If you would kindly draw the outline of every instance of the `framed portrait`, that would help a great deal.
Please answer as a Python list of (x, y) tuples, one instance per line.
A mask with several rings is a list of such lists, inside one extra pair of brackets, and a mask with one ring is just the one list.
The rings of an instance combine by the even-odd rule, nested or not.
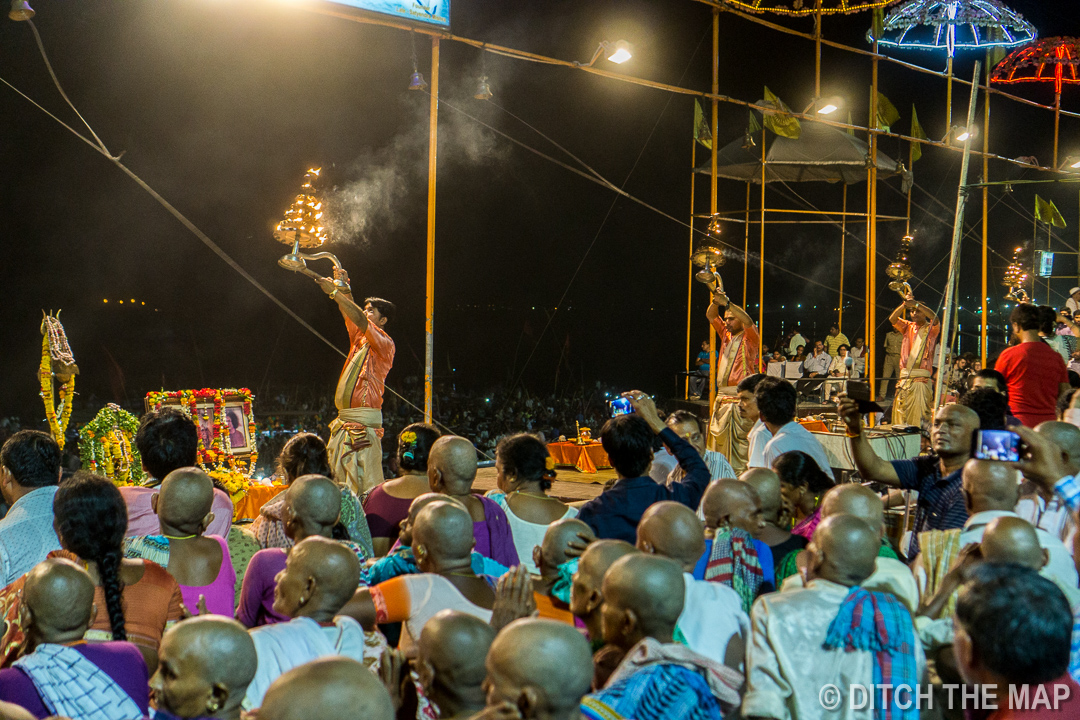
[(196, 425), (200, 441), (198, 463), (207, 467), (222, 468), (226, 466), (251, 470), (257, 457), (257, 442), (252, 407), (253, 396), (248, 389), (223, 389), (206, 388), (194, 390), (166, 391), (148, 393), (145, 400), (146, 411), (152, 411), (167, 407), (176, 407), (192, 418)]

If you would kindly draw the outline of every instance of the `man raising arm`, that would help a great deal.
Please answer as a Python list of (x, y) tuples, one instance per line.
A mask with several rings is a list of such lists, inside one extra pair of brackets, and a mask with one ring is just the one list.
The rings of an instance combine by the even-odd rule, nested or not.
[(843, 396), (838, 405), (838, 412), (847, 427), (851, 451), (857, 470), (864, 481), (873, 481), (907, 490), (917, 490), (919, 495), (911, 544), (906, 554), (912, 558), (919, 550), (918, 533), (928, 530), (942, 530), (963, 527), (968, 517), (963, 498), (961, 472), (971, 453), (972, 435), (979, 427), (978, 415), (972, 409), (956, 404), (946, 405), (939, 409), (934, 419), (931, 435), (933, 454), (908, 460), (885, 461), (877, 456), (863, 430), (862, 420), (856, 401)]

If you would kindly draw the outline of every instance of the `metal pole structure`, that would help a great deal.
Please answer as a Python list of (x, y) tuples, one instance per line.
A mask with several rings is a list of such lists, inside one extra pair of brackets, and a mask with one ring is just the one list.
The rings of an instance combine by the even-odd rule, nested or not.
[[(981, 317), (980, 340), (980, 365), (985, 368), (987, 360), (988, 306), (988, 213), (989, 209), (988, 198), (989, 187), (984, 185), (982, 189), (982, 236), (981, 259)], [(989, 90), (991, 66), (990, 61), (990, 54), (989, 49), (986, 54), (986, 91), (984, 95), (983, 144), (984, 154), (988, 149), (988, 144), (990, 113), (990, 95)], [(982, 179), (983, 184), (989, 182), (988, 171), (988, 157), (983, 156)]]
[(1054, 113), (1055, 111), (1054, 124), (1054, 135), (1053, 160), (1052, 167), (1057, 170), (1058, 166), (1059, 129), (1060, 113), (1060, 102), (1061, 94), (1059, 86), (1055, 94)]
[[(866, 329), (866, 341), (868, 347), (876, 349), (876, 273), (877, 177), (876, 157), (877, 153), (878, 79), (878, 46), (875, 41), (874, 47), (875, 55), (872, 61), (872, 83), (870, 117), (870, 131), (868, 181), (869, 206), (868, 211), (867, 262), (868, 283), (867, 294), (868, 321)], [(867, 379), (869, 386), (871, 400), (875, 397), (875, 383), (876, 373), (873, 363), (867, 363)]]
[(843, 184), (842, 206), (843, 210), (842, 221), (841, 259), (839, 277), (839, 297), (838, 320), (838, 329), (842, 333), (843, 310), (844, 300), (843, 290), (845, 261), (846, 239), (847, 199), (847, 182)]
[(438, 124), (439, 52), (439, 38), (432, 36), (432, 58), (430, 92), (428, 186), (427, 242), (426, 255), (426, 304), (425, 337), (425, 389), (424, 410), (425, 422), (431, 423), (433, 415), (433, 364), (434, 360), (433, 337), (435, 233), (436, 203), (436, 187)]
[(951, 113), (953, 82), (952, 84), (953, 74), (953, 57), (951, 52), (948, 57), (946, 74), (947, 82), (947, 100), (946, 119), (947, 135), (946, 143), (951, 144), (952, 135), (951, 130), (952, 126), (951, 121)]
[(814, 31), (815, 43), (815, 89), (814, 100), (816, 101), (820, 98), (821, 92), (821, 44), (822, 32), (821, 27), (822, 17), (821, 12), (822, 0), (816, 0), (815, 15), (815, 27)]
[(765, 230), (766, 186), (766, 134), (763, 117), (762, 130), (761, 153), (761, 214), (759, 260), (759, 292), (758, 335), (759, 339), (758, 348), (758, 364), (759, 370), (763, 359), (764, 340), (763, 327), (764, 299), (764, 280)]
[[(938, 407), (941, 401), (946, 367), (945, 363), (946, 353), (951, 343), (949, 342), (951, 327), (954, 317), (954, 309), (959, 269), (960, 251), (966, 202), (968, 194), (967, 181), (971, 140), (970, 132), (965, 142), (956, 205), (948, 280), (944, 305), (941, 316), (942, 327), (939, 337), (938, 360), (938, 371), (935, 385), (934, 408)], [(968, 108), (966, 128), (971, 128), (975, 121), (976, 104), (979, 85), (978, 81), (982, 66), (981, 61), (976, 61)]]
[[(691, 135), (692, 139), (691, 179), (690, 204), (691, 208), (688, 259), (687, 317), (686, 322), (686, 372), (690, 373), (692, 309), (692, 291), (694, 279), (694, 268), (690, 259), (694, 250), (694, 222), (696, 174), (696, 147), (698, 142), (696, 136), (696, 116), (694, 130)], [(684, 384), (684, 397), (689, 397), (689, 376), (686, 376)]]
[(747, 180), (746, 193), (746, 206), (744, 228), (744, 258), (742, 298), (742, 306), (745, 310), (748, 296), (748, 268), (749, 246), (749, 239), (751, 183)]
[[(710, 194), (710, 212), (713, 216), (717, 213), (718, 149), (718, 102), (717, 97), (719, 90), (719, 9), (714, 7), (712, 22), (713, 49), (712, 64), (712, 89), (713, 93), (711, 119), (711, 133), (713, 141), (711, 151)], [(710, 369), (709, 392), (709, 411), (712, 412), (716, 401), (716, 372), (720, 363), (713, 361), (716, 356), (716, 330), (710, 323)]]

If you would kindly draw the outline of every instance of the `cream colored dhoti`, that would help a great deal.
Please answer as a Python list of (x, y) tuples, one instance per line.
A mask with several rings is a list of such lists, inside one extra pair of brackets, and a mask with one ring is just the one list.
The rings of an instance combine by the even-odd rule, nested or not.
[(919, 369), (901, 371), (892, 410), (892, 424), (909, 425), (925, 428), (931, 424), (932, 417), (931, 410), (933, 402), (933, 394), (929, 379), (931, 375), (930, 371)]
[(382, 434), (382, 414), (380, 409), (360, 407), (339, 409), (338, 416), (330, 425), (331, 434), (328, 447), (330, 462), (337, 482), (346, 486), (359, 496), (383, 482), (381, 438)]
[(724, 395), (717, 393), (708, 430), (708, 448), (724, 454), (737, 474), (741, 474), (747, 467), (749, 458), (748, 435), (754, 423), (741, 417), (738, 410), (738, 397), (734, 395)]

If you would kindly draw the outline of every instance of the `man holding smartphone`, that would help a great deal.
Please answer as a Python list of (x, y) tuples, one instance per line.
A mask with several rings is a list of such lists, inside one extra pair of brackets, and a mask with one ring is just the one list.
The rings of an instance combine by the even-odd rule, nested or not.
[[(623, 394), (634, 408), (634, 413), (618, 415), (608, 420), (601, 430), (600, 439), (618, 476), (614, 484), (599, 496), (585, 503), (579, 510), (578, 519), (589, 525), (599, 539), (617, 539), (635, 543), (638, 523), (647, 508), (659, 501), (676, 501), (696, 510), (711, 478), (709, 469), (698, 450), (677, 434), (660, 419), (652, 398), (639, 391), (631, 391)], [(653, 441), (657, 434), (677, 460), (685, 478), (666, 486), (658, 484), (648, 474), (653, 458)]]
[(838, 404), (838, 413), (846, 425), (852, 455), (856, 468), (863, 479), (906, 490), (916, 490), (919, 494), (910, 546), (905, 554), (912, 559), (919, 551), (918, 533), (928, 530), (962, 528), (968, 517), (962, 490), (962, 468), (971, 455), (973, 437), (979, 426), (979, 417), (972, 409), (958, 404), (945, 405), (938, 410), (932, 425), (931, 442), (934, 454), (906, 460), (885, 461), (876, 455), (865, 433), (857, 401), (842, 395)]

